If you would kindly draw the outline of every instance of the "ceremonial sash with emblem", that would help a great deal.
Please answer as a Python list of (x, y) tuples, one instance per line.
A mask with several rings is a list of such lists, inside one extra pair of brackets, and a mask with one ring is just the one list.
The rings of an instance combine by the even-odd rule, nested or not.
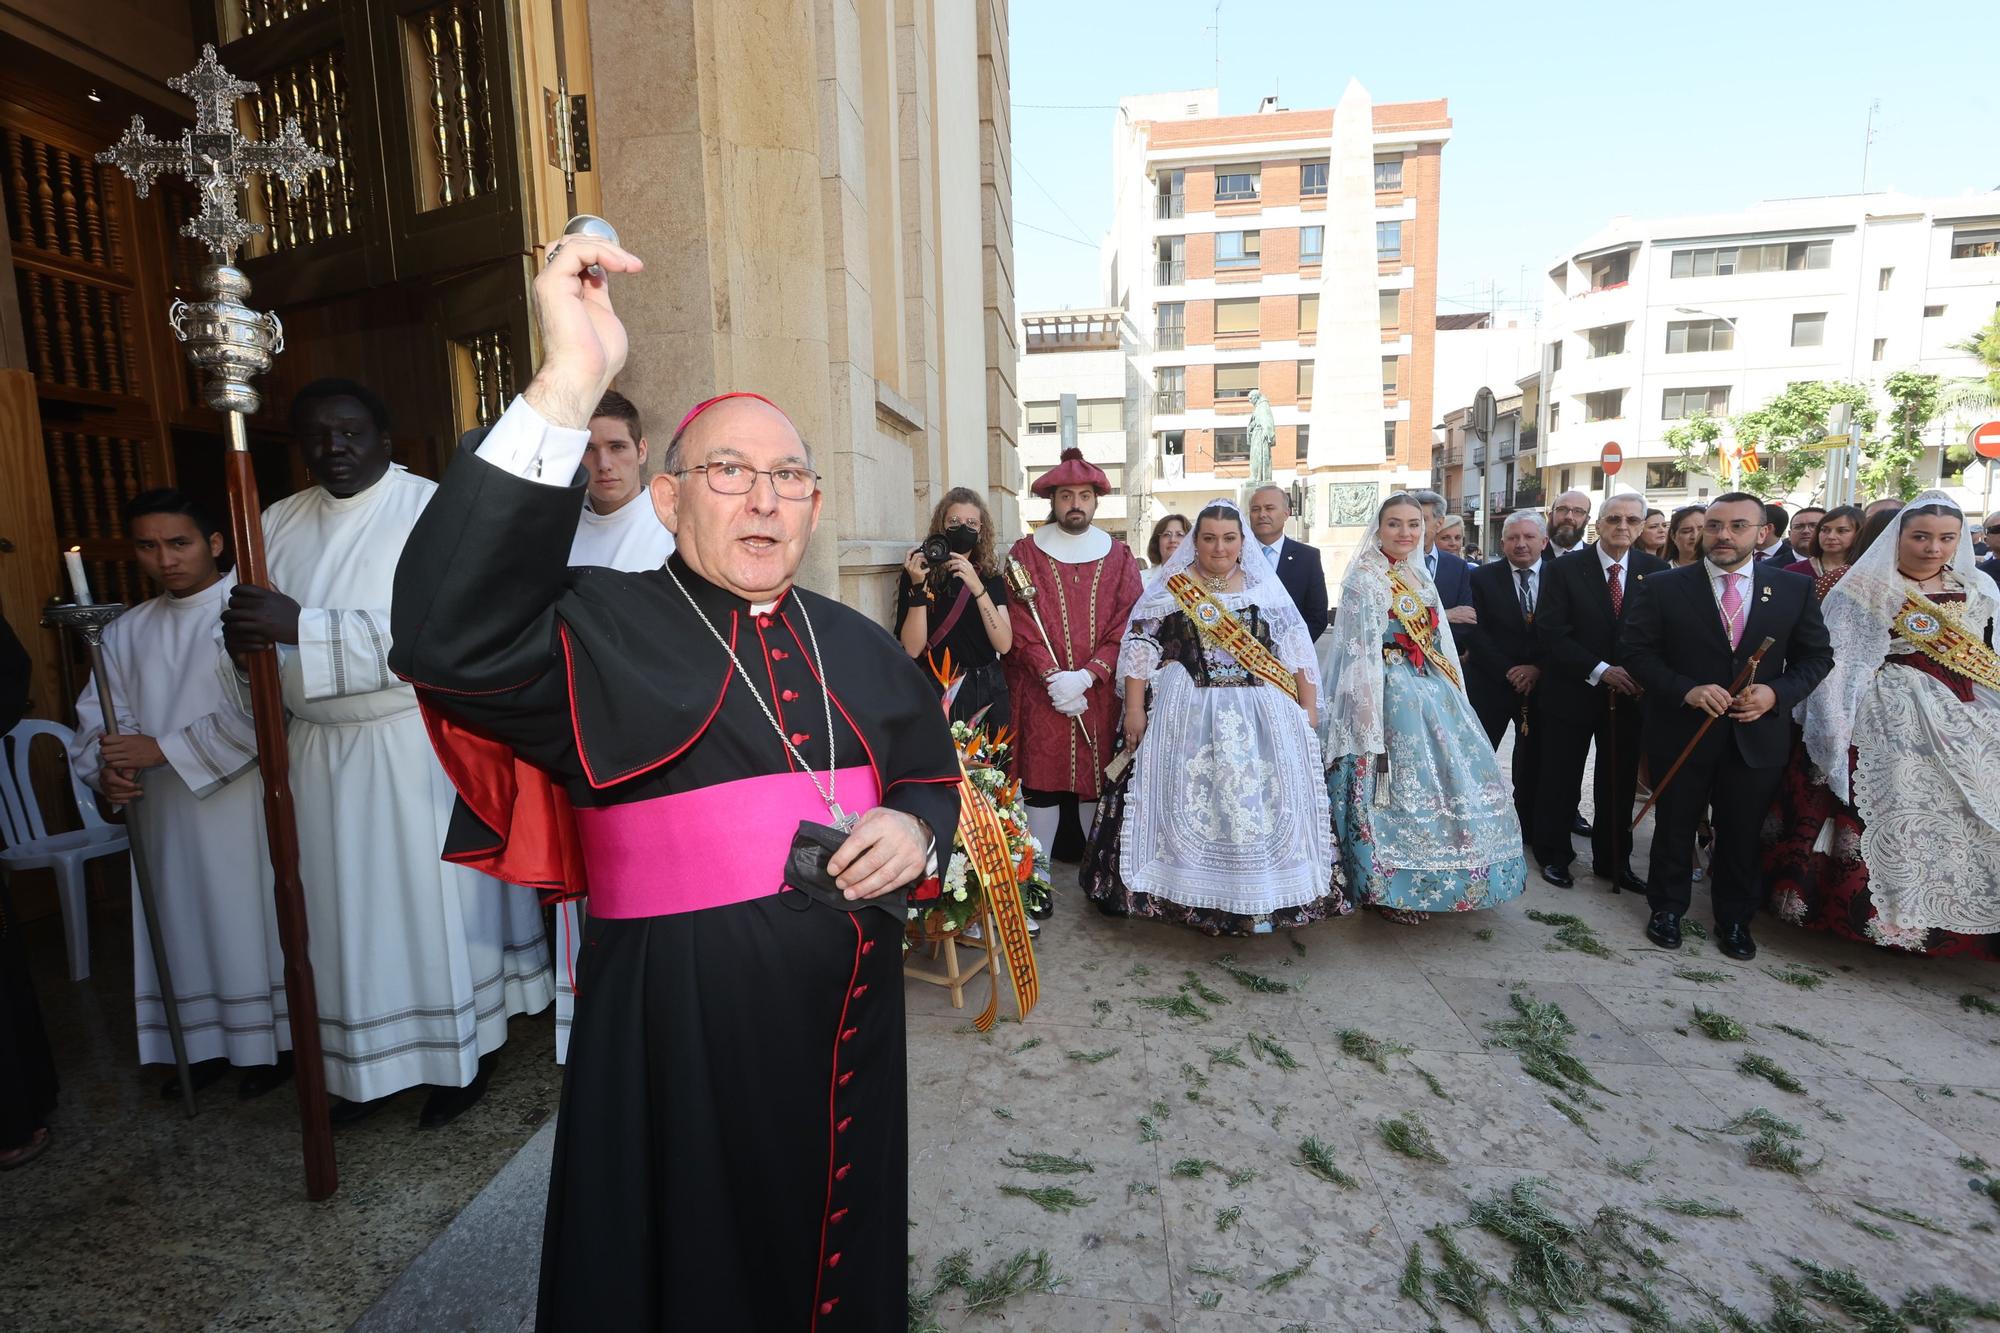
[(1891, 633), (1948, 670), (1984, 686), (2000, 691), (2000, 658), (1981, 638), (1970, 633), (1939, 606), (1917, 592), (1908, 592), (1904, 603), (1892, 620)]
[(1457, 688), (1464, 688), (1455, 663), (1446, 660), (1446, 655), (1437, 653), (1434, 647), (1436, 635), (1428, 608), (1420, 593), (1403, 580), (1400, 570), (1392, 569), (1389, 575), (1391, 613), (1422, 654), (1423, 660), (1436, 667), (1439, 672)]
[[(1038, 1001), (1039, 984), (1027, 921), (1004, 828), (990, 799), (973, 783), (961, 757), (959, 840), (984, 892), (995, 928), (986, 931), (989, 953), (994, 949), (993, 935), (998, 934), (998, 949), (1006, 955), (1008, 973), (1020, 1017), (1024, 1019)], [(997, 1017), (999, 986), (997, 975), (989, 963), (992, 986), (987, 1007), (973, 1022), (977, 1031), (990, 1031)]]
[(1296, 679), (1270, 649), (1257, 639), (1237, 617), (1185, 573), (1177, 573), (1168, 580), (1168, 587), (1204, 639), (1231, 655), (1240, 665), (1257, 677), (1280, 688), (1296, 701), (1298, 690)]

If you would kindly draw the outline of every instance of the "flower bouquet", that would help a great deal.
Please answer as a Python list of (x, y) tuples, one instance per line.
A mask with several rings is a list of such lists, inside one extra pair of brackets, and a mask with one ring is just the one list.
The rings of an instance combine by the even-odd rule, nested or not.
[[(1005, 773), (1012, 739), (1004, 729), (994, 736), (975, 723), (952, 722), (952, 736), (964, 763), (967, 781), (992, 805), (1005, 836), (1008, 857), (1025, 908), (1032, 914), (1046, 909), (1049, 901), (1049, 867), (1046, 854), (1029, 832), (1019, 785)], [(983, 916), (986, 899), (977, 872), (968, 859), (961, 830), (941, 875), (941, 896), (910, 909), (916, 936), (925, 941), (956, 933)]]

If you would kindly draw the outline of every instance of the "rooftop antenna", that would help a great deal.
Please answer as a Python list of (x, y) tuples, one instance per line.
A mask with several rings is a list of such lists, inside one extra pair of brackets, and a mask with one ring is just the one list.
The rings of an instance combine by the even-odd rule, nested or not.
[(1216, 0), (1213, 12), (1213, 23), (1206, 29), (1212, 34), (1214, 53), (1214, 82), (1219, 94), (1220, 84), (1220, 20), (1221, 0)]
[(1868, 193), (1870, 157), (1873, 142), (1876, 136), (1875, 119), (1881, 105), (1880, 98), (1872, 99), (1869, 107), (1866, 130), (1864, 136), (1864, 150), (1861, 183), (1861, 193)]

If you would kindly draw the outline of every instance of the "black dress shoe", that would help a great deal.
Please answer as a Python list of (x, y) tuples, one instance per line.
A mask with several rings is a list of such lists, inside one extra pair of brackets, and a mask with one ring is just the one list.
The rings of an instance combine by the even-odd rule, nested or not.
[(1568, 867), (1557, 864), (1544, 864), (1539, 871), (1544, 881), (1556, 887), (1567, 889), (1574, 887), (1574, 878)]
[(289, 1081), (293, 1073), (293, 1056), (291, 1051), (280, 1052), (276, 1064), (253, 1067), (245, 1071), (239, 1082), (237, 1092), (239, 1100), (248, 1101), (262, 1096)]
[(352, 1124), (371, 1117), (387, 1104), (389, 1097), (383, 1097), (365, 1101), (353, 1101), (337, 1096), (329, 1096), (329, 1122), (336, 1126)]
[(1593, 831), (1592, 825), (1580, 815), (1574, 818), (1571, 828), (1571, 833), (1576, 836), (1587, 837), (1591, 836)]
[(1724, 955), (1735, 960), (1746, 961), (1754, 959), (1758, 951), (1746, 925), (1737, 924), (1725, 926), (1718, 925), (1716, 929), (1716, 945)]
[(480, 1057), (477, 1071), (469, 1084), (461, 1088), (435, 1087), (427, 1099), (421, 1112), (418, 1123), (420, 1129), (436, 1129), (448, 1124), (476, 1104), (483, 1096), (493, 1068), (497, 1060), (497, 1052)]
[[(217, 1058), (191, 1063), (189, 1068), (192, 1087), (198, 1092), (220, 1079), (231, 1068), (226, 1058)], [(177, 1069), (161, 1086), (160, 1095), (163, 1100), (173, 1101), (181, 1099), (182, 1091)]]
[(1660, 911), (1652, 913), (1645, 932), (1650, 941), (1664, 949), (1678, 950), (1682, 942), (1680, 918), (1672, 912)]
[(1647, 892), (1647, 884), (1628, 866), (1613, 874), (1599, 868), (1593, 867), (1593, 874), (1612, 883), (1612, 892), (1626, 891), (1643, 894)]

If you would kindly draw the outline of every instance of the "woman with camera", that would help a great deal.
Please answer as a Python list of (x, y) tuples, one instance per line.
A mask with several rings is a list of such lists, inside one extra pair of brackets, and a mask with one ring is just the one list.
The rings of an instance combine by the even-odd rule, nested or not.
[(950, 489), (934, 511), (925, 543), (909, 552), (900, 576), (895, 634), (911, 657), (927, 664), (934, 679), (947, 657), (962, 681), (948, 713), (954, 721), (969, 720), (986, 708), (982, 724), (990, 734), (1011, 721), (1006, 683), (999, 658), (1012, 647), (1012, 630), (996, 556), (992, 519), (983, 498), (974, 490), (962, 487)]

